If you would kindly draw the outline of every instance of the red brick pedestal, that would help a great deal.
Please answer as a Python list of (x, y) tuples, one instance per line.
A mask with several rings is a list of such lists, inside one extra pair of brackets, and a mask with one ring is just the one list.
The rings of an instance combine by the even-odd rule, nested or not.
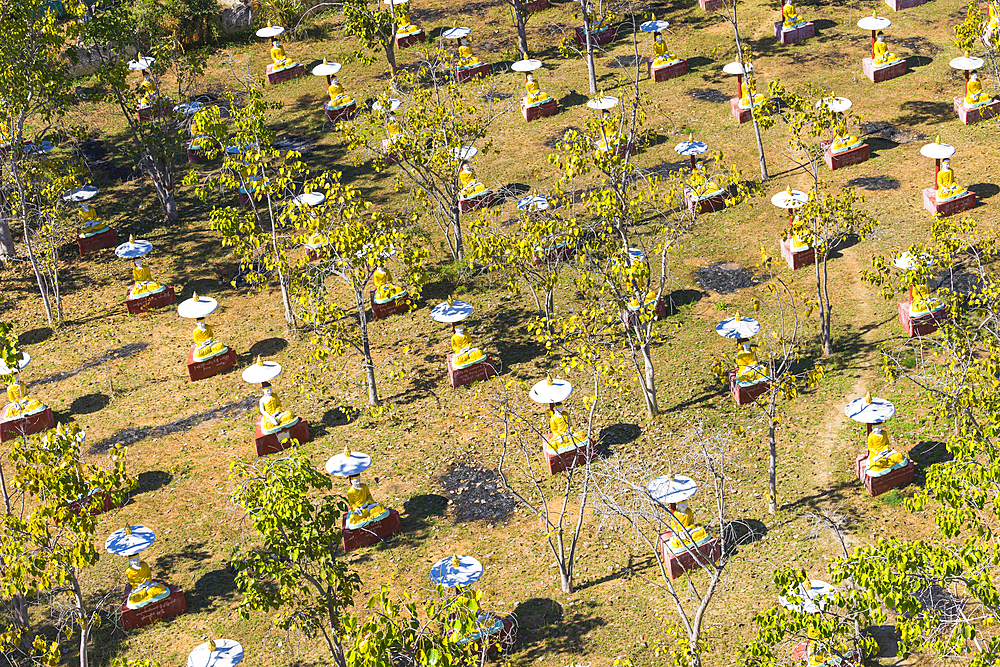
[(886, 5), (893, 9), (895, 11), (899, 11), (911, 8), (925, 4), (926, 0), (885, 0)]
[[(852, 649), (842, 656), (839, 656), (823, 664), (838, 667), (855, 667), (860, 664), (857, 652)], [(793, 650), (792, 655), (794, 664), (799, 665), (807, 665), (809, 657), (808, 653), (809, 649), (809, 641), (803, 641), (796, 645)]]
[(913, 482), (915, 474), (915, 466), (912, 460), (908, 460), (907, 464), (881, 476), (873, 477), (866, 474), (868, 463), (868, 453), (856, 457), (856, 473), (866, 489), (872, 496), (878, 496), (892, 489), (902, 487)]
[(689, 198), (689, 190), (685, 187), (685, 202), (689, 210), (694, 211), (696, 204), (698, 214), (715, 212), (725, 208), (725, 193), (721, 193), (712, 197), (700, 200), (696, 203)]
[[(597, 32), (592, 32), (590, 36), (591, 44), (595, 46), (599, 46), (609, 44), (615, 37), (617, 28), (609, 26), (601, 29)], [(575, 37), (578, 45), (585, 47), (587, 42), (587, 34), (583, 26), (575, 28)]]
[(938, 203), (936, 197), (936, 188), (927, 188), (923, 190), (923, 201), (925, 209), (933, 215), (940, 215), (943, 217), (947, 217), (976, 206), (976, 195), (970, 191), (959, 197), (954, 198), (942, 203)]
[(485, 208), (490, 206), (494, 203), (495, 193), (491, 190), (488, 190), (475, 197), (468, 199), (459, 199), (459, 209), (460, 213), (466, 213), (481, 208)]
[(701, 9), (705, 11), (712, 11), (723, 8), (725, 5), (724, 0), (698, 0), (698, 3)]
[(717, 537), (712, 536), (709, 540), (693, 549), (699, 554), (698, 558), (690, 549), (679, 554), (673, 554), (667, 546), (674, 535), (670, 530), (659, 534), (660, 540), (660, 553), (668, 574), (672, 580), (681, 576), (686, 570), (696, 570), (700, 568), (702, 562), (709, 561), (715, 563), (721, 556), (721, 545)]
[(379, 521), (371, 523), (358, 529), (347, 529), (348, 514), (343, 515), (343, 537), (345, 554), (358, 549), (370, 546), (401, 532), (401, 524), (399, 515), (396, 510), (389, 508), (389, 515)]
[(198, 148), (194, 148), (189, 144), (186, 149), (187, 161), (191, 164), (201, 163), (207, 161), (207, 157), (202, 149)]
[[(731, 98), (730, 101), (731, 115), (737, 120), (738, 124), (744, 124), (752, 121), (751, 109), (741, 109), (739, 104), (740, 100), (737, 98)], [(765, 113), (760, 109), (765, 104), (759, 104), (755, 107), (758, 109), (758, 114), (771, 115), (770, 113)]]
[(538, 119), (554, 115), (558, 113), (558, 104), (555, 98), (551, 98), (544, 103), (531, 106), (526, 106), (522, 98), (521, 106), (522, 112), (526, 122), (531, 122)]
[(157, 308), (176, 303), (176, 295), (172, 286), (165, 286), (165, 289), (155, 294), (137, 298), (135, 299), (129, 298), (131, 294), (131, 288), (127, 289), (126, 302), (127, 311), (131, 314), (137, 314), (152, 309)]
[(6, 442), (22, 436), (28, 436), (43, 432), (56, 426), (52, 409), (46, 406), (44, 410), (29, 416), (10, 419), (0, 419), (0, 442)]
[(489, 76), (490, 72), (490, 63), (482, 63), (474, 67), (472, 67), (461, 69), (456, 68), (456, 81), (459, 83), (463, 83), (471, 81), (475, 79)]
[(878, 83), (898, 77), (906, 74), (908, 70), (907, 64), (905, 60), (882, 67), (874, 67), (872, 58), (868, 57), (863, 59), (863, 73), (874, 83)]
[(807, 22), (806, 24), (790, 30), (784, 30), (782, 21), (774, 22), (774, 34), (784, 46), (806, 40), (815, 36), (815, 26), (813, 22)]
[(175, 105), (174, 101), (167, 99), (155, 105), (151, 105), (147, 107), (137, 108), (137, 115), (139, 122), (146, 122), (158, 119), (169, 115)]
[(687, 61), (683, 58), (678, 62), (666, 65), (661, 67), (653, 68), (653, 59), (647, 60), (647, 69), (650, 76), (655, 82), (661, 82), (687, 74), (689, 70)]
[(189, 354), (187, 364), (188, 373), (191, 381), (198, 381), (227, 371), (235, 367), (237, 360), (237, 354), (233, 348), (229, 347), (226, 352), (202, 361), (195, 361), (194, 356), (194, 347), (189, 348)]
[(792, 270), (796, 270), (811, 265), (815, 262), (815, 249), (811, 247), (805, 250), (797, 252), (792, 252), (791, 247), (791, 238), (786, 238), (779, 243), (781, 255)]
[(266, 77), (269, 85), (275, 85), (286, 82), (297, 77), (304, 75), (305, 71), (304, 65), (298, 63), (296, 66), (280, 70), (277, 72), (273, 72), (273, 64), (268, 64), (266, 70)]
[(579, 463), (584, 464), (588, 463), (594, 454), (594, 444), (592, 440), (585, 446), (578, 447), (560, 454), (555, 453), (547, 446), (551, 436), (550, 434), (543, 434), (544, 445), (543, 446), (543, 453), (551, 475), (570, 469)]
[(945, 320), (948, 316), (947, 310), (943, 308), (936, 312), (915, 319), (911, 318), (910, 309), (911, 301), (906, 301), (898, 303), (898, 311), (899, 321), (909, 337), (922, 336), (926, 336), (935, 332), (938, 328), (940, 323)]
[(110, 497), (105, 491), (102, 490), (80, 498), (68, 504), (68, 508), (78, 516), (87, 509), (89, 515), (94, 516), (107, 512), (115, 508)]
[(291, 440), (295, 438), (300, 444), (312, 441), (308, 422), (300, 417), (298, 422), (290, 428), (266, 436), (262, 430), (261, 424), (263, 416), (257, 418), (255, 430), (255, 447), (258, 457), (279, 452), (291, 445)]
[(502, 651), (507, 651), (512, 648), (516, 640), (517, 626), (513, 618), (508, 616), (501, 619), (497, 618), (502, 622), (502, 629), (496, 633), (483, 638), (478, 639), (474, 643), (481, 656), (485, 653), (485, 657), (491, 659), (495, 659), (499, 657)]
[(550, 4), (549, 0), (533, 0), (530, 2), (522, 3), (522, 9), (527, 13), (534, 13), (549, 8)]
[(960, 120), (967, 125), (976, 123), (980, 121), (992, 118), (1000, 113), (1000, 101), (994, 101), (987, 103), (975, 108), (967, 108), (964, 103), (964, 96), (953, 97), (953, 107)]
[(447, 361), (449, 378), (452, 388), (468, 385), (478, 381), (482, 381), (495, 376), (499, 373), (498, 372), (489, 354), (481, 361), (465, 368), (455, 369), (452, 364), (452, 359), (455, 354), (448, 354)]
[(824, 150), (824, 160), (829, 168), (835, 170), (849, 166), (862, 163), (868, 160), (870, 156), (869, 146), (865, 143), (855, 148), (835, 154), (831, 150), (832, 141), (827, 143)]
[(737, 405), (745, 405), (755, 402), (757, 398), (767, 392), (769, 388), (769, 383), (765, 381), (748, 387), (741, 387), (737, 381), (737, 369), (730, 369), (728, 373), (730, 390)]
[(411, 303), (408, 297), (393, 300), (383, 304), (377, 304), (375, 301), (375, 290), (370, 290), (370, 301), (372, 312), (372, 319), (377, 320), (386, 318), (396, 314), (404, 313), (408, 311)]
[(357, 103), (352, 101), (350, 104), (334, 109), (330, 109), (328, 106), (328, 102), (324, 104), (324, 113), (325, 111), (326, 122), (335, 123), (341, 120), (349, 120), (354, 117), (357, 111)]
[(79, 253), (83, 255), (89, 252), (93, 252), (102, 249), (118, 246), (118, 238), (115, 228), (110, 228), (104, 232), (83, 238), (78, 236), (77, 240)]
[(404, 49), (417, 43), (426, 41), (426, 37), (422, 29), (418, 33), (402, 36), (397, 35), (395, 39), (397, 49)]
[(561, 261), (567, 261), (573, 258), (576, 250), (568, 245), (561, 245), (556, 247), (550, 248), (545, 252), (544, 256), (536, 258), (535, 265), (540, 267), (542, 266), (554, 264)]
[(123, 629), (130, 630), (146, 626), (156, 622), (177, 616), (187, 611), (187, 606), (183, 591), (184, 590), (161, 581), (153, 581), (162, 584), (170, 590), (170, 595), (166, 598), (134, 610), (127, 607), (127, 600), (132, 590), (131, 586), (126, 586), (125, 597), (120, 608)]

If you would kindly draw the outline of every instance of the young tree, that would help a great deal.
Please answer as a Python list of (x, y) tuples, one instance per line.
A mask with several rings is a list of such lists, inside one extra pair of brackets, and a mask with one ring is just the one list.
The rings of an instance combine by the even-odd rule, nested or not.
[(965, 18), (962, 23), (955, 26), (955, 37), (954, 42), (958, 49), (965, 52), (974, 52), (980, 43), (983, 47), (982, 56), (984, 60), (995, 90), (1000, 82), (1000, 29), (988, 29), (990, 17), (984, 16), (979, 4), (976, 0), (971, 0), (968, 5)]
[(560, 54), (567, 58), (576, 55), (583, 58), (587, 66), (589, 90), (591, 95), (597, 94), (598, 90), (594, 55), (595, 49), (599, 47), (597, 43), (597, 34), (607, 29), (618, 30), (619, 15), (610, 7), (611, 3), (605, 0), (579, 0), (583, 25), (584, 42), (581, 46), (583, 50), (578, 49), (575, 31), (564, 36), (559, 45)]
[[(342, 123), (340, 127), (352, 148), (366, 147), (375, 155), (374, 166), (380, 172), (387, 168), (389, 153), (399, 168), (396, 184), (397, 191), (408, 189), (416, 205), (436, 221), (448, 245), (448, 250), (455, 259), (463, 258), (464, 244), (459, 199), (463, 187), (459, 179), (459, 172), (464, 162), (461, 148), (466, 147), (477, 148), (480, 160), (487, 159), (492, 143), (485, 139), (489, 126), (511, 106), (498, 104), (499, 97), (492, 94), (495, 81), (489, 78), (480, 85), (460, 84), (447, 74), (452, 70), (449, 57), (439, 53), (420, 66), (430, 81), (428, 86), (418, 86), (411, 76), (404, 77), (407, 93), (398, 93), (402, 106), (398, 114), (399, 134), (391, 136), (382, 116), (376, 112), (365, 114), (351, 123)], [(389, 105), (387, 98), (379, 98), (379, 108), (386, 109)], [(478, 101), (469, 100), (469, 95), (479, 93)], [(392, 142), (388, 154), (383, 142)]]
[[(699, 506), (708, 506), (713, 520), (703, 525), (713, 533), (719, 544), (718, 558), (713, 558), (697, 549), (687, 551), (693, 558), (695, 564), (683, 574), (688, 591), (678, 591), (669, 573), (662, 547), (661, 533), (683, 527), (682, 541), (695, 542), (694, 527), (688, 528), (674, 518), (670, 509), (652, 497), (648, 483), (657, 476), (657, 462), (641, 457), (616, 455), (593, 466), (594, 487), (597, 498), (594, 508), (602, 530), (611, 530), (631, 538), (655, 558), (660, 578), (647, 581), (666, 593), (678, 617), (682, 635), (671, 649), (674, 664), (700, 667), (705, 646), (702, 635), (708, 616), (708, 610), (720, 585), (724, 571), (733, 555), (738, 542), (727, 518), (726, 489), (729, 462), (727, 456), (732, 441), (726, 434), (705, 432), (703, 425), (696, 425), (687, 439), (687, 452), (671, 465), (670, 470), (680, 467), (699, 482)], [(703, 572), (709, 581), (704, 587), (698, 574)]]
[[(189, 125), (182, 115), (172, 111), (172, 103), (186, 100), (188, 91), (204, 70), (207, 55), (201, 52), (187, 52), (173, 36), (165, 36), (154, 42), (142, 42), (145, 33), (130, 5), (124, 3), (107, 7), (81, 24), (82, 42), (93, 46), (100, 65), (95, 75), (105, 91), (106, 100), (117, 107), (126, 123), (135, 161), (154, 188), (165, 219), (172, 222), (179, 219), (175, 190), (177, 178), (175, 157), (186, 149)], [(137, 96), (131, 93), (135, 89), (129, 82), (128, 59), (122, 56), (122, 52), (145, 54), (155, 59), (149, 69), (160, 111), (155, 119), (142, 121), (137, 112)], [(162, 78), (170, 70), (177, 84), (177, 101), (171, 101)]]
[(820, 177), (827, 145), (839, 136), (849, 136), (848, 124), (850, 120), (845, 113), (833, 111), (827, 103), (833, 96), (820, 89), (810, 87), (806, 97), (789, 91), (776, 79), (770, 86), (770, 95), (783, 101), (782, 117), (787, 123), (791, 133), (787, 154), (790, 160), (809, 174), (813, 182), (808, 203), (798, 211), (790, 232), (815, 249), (814, 269), (816, 288), (816, 304), (820, 319), (820, 338), (824, 356), (833, 354), (833, 345), (831, 320), (833, 307), (829, 297), (828, 282), (828, 261), (831, 253), (850, 237), (867, 238), (878, 226), (878, 221), (860, 209), (858, 205), (864, 202), (864, 197), (856, 194), (852, 188), (843, 188), (833, 193), (824, 191)]
[(344, 498), (331, 492), (333, 485), (331, 477), (316, 469), (305, 455), (294, 447), (282, 456), (248, 462), (239, 460), (232, 464), (230, 474), (232, 483), (231, 502), (242, 514), (239, 521), (247, 531), (246, 541), (235, 549), (233, 560), (237, 570), (236, 584), (243, 597), (239, 604), (240, 617), (246, 619), (253, 610), (272, 614), (272, 624), (284, 630), (297, 629), (308, 637), (323, 636), (335, 666), (348, 666), (343, 639), (349, 609), (361, 584), (359, 575), (351, 570), (343, 557), (342, 520), (349, 507)]
[[(312, 12), (318, 11), (322, 8), (331, 6), (342, 9), (344, 17), (344, 32), (356, 36), (364, 49), (372, 51), (383, 50), (389, 69), (390, 80), (394, 94), (398, 91), (396, 84), (397, 65), (395, 50), (395, 40), (397, 27), (396, 18), (397, 9), (395, 5), (385, 4), (379, 0), (348, 0), (341, 3), (321, 3), (305, 14), (303, 20)], [(364, 62), (370, 64), (373, 60), (360, 49), (358, 54)], [(404, 12), (408, 10), (407, 6), (403, 8)]]
[[(352, 349), (362, 356), (370, 405), (377, 405), (379, 400), (368, 330), (367, 306), (370, 286), (377, 271), (385, 270), (392, 259), (401, 266), (404, 280), (395, 287), (407, 290), (411, 305), (418, 299), (423, 282), (422, 262), (428, 256), (421, 239), (413, 237), (406, 230), (408, 221), (402, 217), (371, 209), (372, 203), (361, 198), (360, 190), (342, 184), (339, 173), (322, 175), (307, 187), (326, 194), (322, 205), (308, 208), (294, 207), (286, 210), (288, 223), (301, 231), (295, 242), (301, 245), (318, 236), (323, 244), (314, 263), (307, 257), (300, 259), (300, 270), (294, 280), (292, 289), (303, 311), (302, 316), (313, 328), (316, 356), (321, 359)], [(353, 298), (357, 328), (351, 325), (346, 309), (337, 303), (336, 295), (345, 286)]]
[[(574, 567), (576, 551), (585, 516), (592, 479), (590, 459), (579, 460), (565, 470), (561, 484), (555, 485), (555, 493), (549, 496), (546, 480), (549, 471), (538, 471), (538, 453), (544, 442), (542, 430), (533, 416), (529, 416), (520, 406), (527, 397), (527, 387), (515, 382), (508, 382), (504, 387), (491, 383), (495, 390), (492, 398), (491, 413), (500, 443), (498, 470), (503, 487), (513, 494), (525, 509), (536, 518), (559, 572), (561, 588), (564, 593), (572, 593), (574, 589)], [(585, 430), (578, 423), (572, 430), (581, 432), (589, 440), (596, 438), (593, 429), (601, 378), (594, 372), (593, 377), (593, 395), (581, 399), (589, 411)], [(521, 393), (516, 396), (511, 392), (516, 387)], [(571, 507), (575, 498), (577, 508)], [(586, 451), (595, 451), (593, 445)]]
[[(11, 627), (4, 628), (0, 637), (10, 646), (19, 645), (21, 652), (45, 660), (53, 650), (58, 652), (58, 644), (49, 644), (38, 629), (32, 629), (27, 611), (27, 599), (45, 599), (58, 630), (68, 639), (78, 632), (79, 667), (88, 667), (90, 638), (106, 614), (121, 603), (120, 590), (106, 593), (85, 589), (81, 573), (98, 561), (100, 553), (94, 546), (98, 521), (90, 512), (91, 506), (104, 504), (104, 496), (92, 493), (99, 488), (115, 506), (120, 505), (134, 484), (125, 473), (125, 448), (114, 448), (110, 455), (111, 466), (106, 469), (83, 464), (81, 451), (84, 435), (75, 425), (60, 425), (39, 437), (23, 438), (12, 445), (10, 455), (15, 471), (13, 483), (18, 511), (0, 515), (0, 591), (15, 602), (15, 620)], [(89, 497), (91, 502), (75, 510), (69, 503)]]

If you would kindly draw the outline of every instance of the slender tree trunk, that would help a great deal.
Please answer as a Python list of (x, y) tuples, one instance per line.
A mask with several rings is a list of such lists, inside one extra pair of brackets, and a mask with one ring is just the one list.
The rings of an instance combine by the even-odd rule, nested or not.
[(824, 254), (823, 261), (822, 292), (823, 298), (821, 303), (826, 310), (820, 314), (824, 321), (824, 326), (825, 336), (823, 350), (824, 356), (828, 356), (833, 353), (832, 338), (832, 305), (830, 301), (828, 289), (828, 255)]
[[(756, 106), (752, 94), (750, 94), (751, 110), (751, 115), (759, 158), (760, 171), (762, 180), (766, 181), (769, 177), (762, 142), (760, 127), (755, 110)], [(743, 48), (739, 28), (736, 4), (737, 0), (732, 0), (732, 12), (731, 16), (738, 56), (740, 63), (744, 62)], [(745, 77), (744, 84), (749, 86), (749, 82)]]
[(92, 620), (86, 606), (79, 581), (77, 572), (74, 567), (71, 571), (71, 580), (73, 588), (73, 595), (78, 617), (80, 635), (79, 640), (79, 667), (88, 667), (89, 663), (88, 647), (89, 645), (89, 638), (92, 628)]
[(774, 418), (776, 396), (773, 394), (774, 390), (772, 387), (772, 399), (767, 413), (769, 418), (769, 429), (768, 433), (769, 441), (769, 496), (768, 501), (769, 513), (775, 514), (777, 509), (776, 480), (776, 475), (778, 455), (776, 445), (776, 426)]
[(514, 23), (517, 31), (518, 39), (518, 46), (522, 59), (529, 59), (525, 23), (525, 19), (523, 3), (519, 0), (510, 0), (514, 18)]
[(545, 314), (546, 320), (550, 320), (554, 312), (554, 290), (548, 289), (545, 295)]
[(562, 592), (569, 594), (573, 593), (573, 587), (572, 574), (568, 572), (562, 563), (559, 564), (560, 571), (561, 587)]
[(23, 222), (25, 245), (27, 249), (30, 263), (34, 272), (41, 297), (44, 311), (46, 316), (47, 322), (50, 326), (54, 325), (54, 321), (52, 309), (48, 294), (47, 286), (30, 241), (27, 221), (25, 219)]
[(281, 267), (280, 256), (277, 241), (277, 229), (274, 219), (274, 213), (270, 196), (268, 196), (268, 201), (269, 215), (271, 222), (271, 233), (272, 249), (278, 274), (279, 284), (285, 318), (289, 328), (294, 330), (296, 327), (296, 320), (291, 306), (285, 274)]
[(10, 495), (7, 488), (5, 476), (2, 464), (0, 464), (0, 492), (2, 492), (5, 509), (5, 513), (9, 515), (11, 511)]
[(14, 257), (16, 251), (12, 234), (10, 227), (10, 218), (8, 217), (6, 207), (0, 207), (0, 260), (6, 260)]
[(644, 369), (644, 381), (640, 383), (646, 406), (648, 415), (651, 419), (659, 414), (658, 404), (655, 387), (655, 374), (651, 354), (650, 344), (647, 340), (640, 347), (642, 353)]
[(591, 39), (589, 14), (588, 13), (588, 6), (587, 0), (582, 0), (581, 2), (586, 42), (585, 44), (586, 54), (586, 61), (588, 69), (589, 92), (593, 95), (597, 93), (596, 73), (593, 55), (593, 43)]
[(453, 250), (456, 259), (461, 259), (464, 251), (463, 244), (463, 240), (460, 216), (459, 202), (456, 197), (453, 205), (452, 224)]
[(367, 318), (365, 306), (363, 288), (355, 290), (357, 305), (361, 339), (368, 393), (368, 401), (369, 405), (379, 405), (379, 399), (377, 390), (374, 366), (373, 360), (371, 355), (369, 338), (367, 326)]

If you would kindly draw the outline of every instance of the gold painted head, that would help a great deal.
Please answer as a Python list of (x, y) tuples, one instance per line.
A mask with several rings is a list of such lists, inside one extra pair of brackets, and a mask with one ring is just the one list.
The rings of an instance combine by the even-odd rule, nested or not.
[(258, 355), (255, 362), (255, 365), (260, 366), (264, 366), (263, 361), (261, 355)]
[(348, 458), (352, 456), (352, 452), (350, 448), (349, 444), (345, 444), (344, 450), (343, 451), (343, 455)]
[(131, 536), (133, 533), (132, 528), (130, 525), (126, 525), (124, 529), (126, 535), (127, 535)]
[(217, 645), (214, 639), (210, 639), (208, 643), (208, 647), (210, 652), (215, 652), (217, 649)]
[(135, 244), (134, 235), (130, 234), (129, 239), (129, 243), (131, 244)]
[(870, 405), (873, 401), (872, 396), (870, 391), (868, 391), (864, 397), (864, 401), (865, 405)]
[(461, 562), (459, 556), (454, 554), (451, 564), (453, 568), (458, 568), (461, 566)]
[(547, 375), (546, 380), (547, 386), (552, 386), (554, 381), (551, 375)]

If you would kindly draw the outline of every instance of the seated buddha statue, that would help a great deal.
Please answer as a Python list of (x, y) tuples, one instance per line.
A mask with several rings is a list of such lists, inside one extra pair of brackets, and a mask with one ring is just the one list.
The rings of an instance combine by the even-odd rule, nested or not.
[(460, 199), (469, 199), (483, 194), (488, 190), (485, 186), (477, 180), (477, 177), (469, 162), (464, 162), (459, 173), (459, 178), (461, 187), (460, 194)]
[(572, 431), (568, 415), (558, 403), (549, 407), (549, 420), (551, 433), (547, 445), (558, 454), (577, 448), (589, 445), (589, 440), (582, 431)]
[(258, 404), (262, 418), (260, 423), (262, 433), (267, 436), (295, 425), (299, 421), (299, 417), (290, 412), (283, 410), (280, 400), (273, 392), (269, 383), (265, 382), (263, 386), (263, 394)]
[(14, 381), (6, 387), (6, 391), (9, 401), (3, 410), (3, 418), (6, 420), (17, 419), (30, 416), (46, 410), (46, 406), (36, 399), (29, 397), (27, 386), (21, 382), (19, 376), (15, 375)]
[[(203, 318), (196, 319), (196, 326), (193, 332), (192, 337), (194, 342), (193, 357), (195, 361), (203, 361), (228, 352), (228, 347), (222, 343), (213, 339), (213, 328), (205, 322)], [(196, 293), (192, 298), (196, 301), (199, 299)]]
[(877, 34), (876, 41), (873, 47), (873, 64), (877, 67), (882, 67), (899, 61), (900, 59), (896, 57), (896, 54), (889, 52), (888, 47), (885, 41), (883, 32), (879, 31)]
[(694, 520), (693, 512), (686, 501), (677, 504), (677, 509), (670, 512), (668, 516), (668, 528), (674, 534), (667, 544), (670, 551), (675, 554), (685, 552), (702, 544), (711, 538), (705, 528), (697, 525)]
[(451, 338), (451, 345), (453, 352), (452, 362), (453, 369), (461, 369), (483, 361), (486, 355), (478, 348), (473, 346), (471, 336), (466, 333), (462, 325), (456, 325), (455, 330)]
[(950, 159), (946, 159), (942, 160), (941, 168), (937, 175), (937, 179), (936, 201), (940, 203), (963, 195), (968, 191), (956, 182), (953, 171), (950, 166)]
[(376, 288), (375, 293), (375, 303), (382, 304), (406, 298), (408, 292), (404, 289), (392, 283), (392, 276), (388, 269), (381, 267), (376, 267), (373, 277), (373, 281)]
[(141, 93), (139, 99), (139, 108), (146, 108), (153, 105), (157, 102), (159, 96), (157, 92), (156, 85), (151, 75), (148, 70), (142, 70), (143, 79), (140, 85)]
[(354, 103), (353, 98), (344, 93), (343, 87), (339, 84), (338, 80), (335, 76), (331, 78), (331, 83), (328, 88), (329, 100), (327, 108), (332, 110), (344, 107)]
[(457, 65), (459, 69), (466, 69), (479, 66), (483, 63), (474, 55), (469, 45), (467, 40), (464, 38), (460, 40), (460, 45), (458, 50), (459, 58)]
[(891, 448), (889, 436), (883, 429), (882, 425), (874, 425), (867, 439), (868, 451), (868, 464), (867, 475), (872, 476), (881, 476), (895, 469), (905, 466), (908, 460), (905, 455)]
[(674, 54), (669, 51), (661, 33), (657, 31), (654, 35), (654, 45), (653, 43), (654, 59), (652, 65), (655, 68), (663, 67), (679, 61)]
[(746, 386), (757, 384), (766, 381), (768, 377), (768, 369), (759, 363), (757, 355), (753, 350), (750, 341), (742, 340), (736, 356), (737, 376), (737, 380), (741, 385)]
[(794, 4), (792, 0), (785, 0), (782, 10), (783, 22), (782, 26), (784, 30), (789, 30), (803, 25), (806, 23), (805, 19), (798, 15)]
[(524, 103), (526, 107), (536, 106), (548, 102), (552, 97), (542, 92), (532, 73), (526, 73), (525, 87), (527, 94), (524, 99)]
[[(758, 106), (762, 105), (767, 101), (763, 94), (755, 92), (751, 93), (751, 86), (748, 82), (744, 81), (743, 87), (743, 95), (739, 102), (739, 107), (742, 109), (749, 109), (753, 106)], [(751, 95), (752, 93), (752, 104), (751, 101)]]
[(351, 508), (346, 525), (347, 529), (354, 530), (386, 518), (389, 514), (389, 510), (379, 503), (375, 502), (367, 484), (360, 482), (360, 475), (354, 475), (349, 478), (351, 486), (347, 493), (347, 498)]
[(395, 7), (394, 11), (395, 15), (395, 21), (397, 26), (396, 33), (396, 37), (404, 37), (420, 33), (421, 29), (410, 23), (408, 8), (408, 4)]
[(723, 190), (714, 181), (707, 178), (706, 171), (703, 162), (699, 161), (696, 165), (687, 181), (688, 189), (688, 198), (695, 202), (711, 198), (723, 193)]
[(861, 146), (863, 142), (858, 138), (850, 133), (845, 119), (837, 128), (834, 132), (833, 140), (829, 147), (832, 154), (836, 154), (848, 151)]
[(110, 229), (105, 223), (97, 220), (96, 211), (88, 202), (83, 202), (78, 213), (80, 225), (79, 238), (85, 238), (106, 232)]
[(129, 557), (129, 567), (126, 573), (127, 580), (132, 589), (125, 605), (130, 609), (138, 609), (170, 596), (170, 589), (162, 583), (152, 581), (151, 572), (147, 563), (141, 560), (139, 554)]
[[(795, 227), (800, 224), (800, 218), (797, 212), (794, 216), (789, 233), (790, 247), (792, 252), (800, 252), (809, 249), (811, 246), (802, 239), (799, 235), (794, 232)], [(789, 190), (791, 189), (789, 185)]]
[(205, 110), (200, 110), (194, 114), (190, 127), (190, 131), (192, 139), (189, 145), (192, 149), (197, 150), (207, 146), (213, 140), (209, 135), (210, 130), (211, 118)]
[(617, 149), (620, 142), (620, 138), (618, 130), (618, 125), (614, 118), (607, 109), (603, 109), (600, 123), (600, 137), (597, 142), (596, 147), (596, 151), (607, 151)]
[(851, 664), (849, 660), (841, 658), (847, 653), (847, 649), (842, 642), (836, 642), (831, 645), (829, 640), (824, 641), (820, 640), (817, 631), (810, 627), (806, 630), (807, 638), (807, 667), (819, 667), (836, 664)]
[(134, 266), (132, 270), (132, 274), (134, 283), (129, 294), (128, 298), (133, 299), (144, 297), (159, 293), (165, 289), (165, 286), (156, 281), (152, 280), (150, 271), (148, 267), (144, 267), (141, 258), (137, 258), (133, 260)]
[(978, 79), (978, 73), (972, 73), (967, 86), (964, 102), (965, 107), (970, 108), (976, 108), (991, 101), (992, 98), (983, 91), (982, 84)]
[(910, 288), (910, 295), (911, 299), (909, 308), (910, 318), (921, 318), (944, 309), (945, 305), (936, 295), (931, 294), (927, 281), (915, 285)]
[(274, 39), (272, 42), (272, 47), (270, 51), (270, 55), (273, 62), (271, 71), (276, 72), (296, 66), (298, 63), (288, 58), (285, 53), (278, 40)]

